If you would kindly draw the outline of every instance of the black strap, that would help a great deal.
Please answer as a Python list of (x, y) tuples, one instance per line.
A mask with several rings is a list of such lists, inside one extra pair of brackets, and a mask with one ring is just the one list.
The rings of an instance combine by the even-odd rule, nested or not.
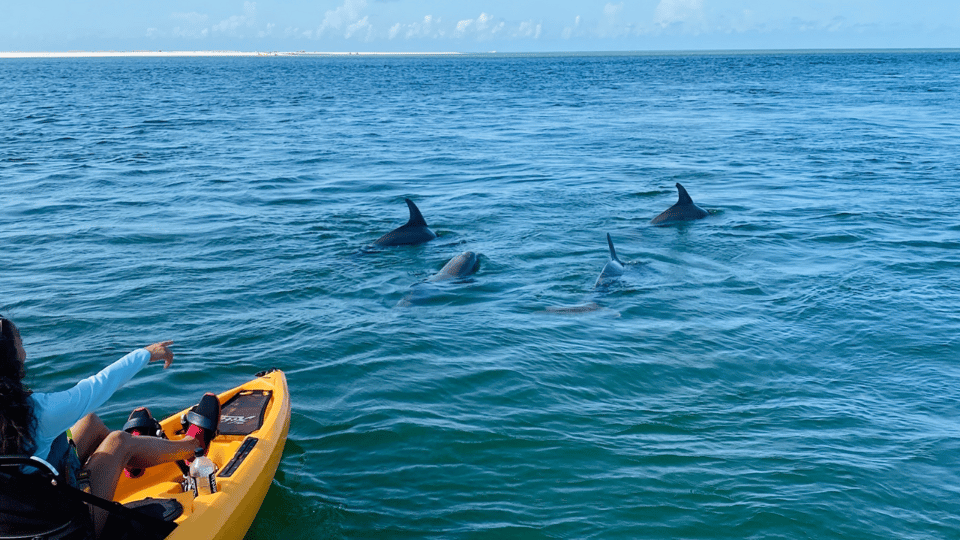
[(177, 526), (175, 522), (169, 522), (133, 509), (128, 508), (117, 502), (104, 499), (69, 485), (57, 472), (55, 468), (45, 461), (35, 457), (15, 455), (17, 456), (0, 456), (0, 467), (29, 467), (33, 469), (38, 477), (37, 481), (47, 483), (66, 497), (96, 506), (131, 521), (137, 522), (160, 532), (165, 536), (174, 530)]
[(124, 425), (122, 429), (128, 433), (135, 429), (148, 429), (147, 434), (151, 436), (155, 436), (160, 428), (159, 422), (151, 417), (135, 417), (135, 418), (128, 420)]
[(188, 411), (185, 416), (186, 421), (189, 423), (211, 432), (215, 431), (218, 427), (216, 422), (193, 411)]
[(162, 531), (165, 531), (167, 535), (176, 528), (176, 523), (166, 521), (133, 509), (128, 508), (117, 502), (104, 499), (71, 486), (62, 486), (62, 491), (69, 496), (77, 497), (84, 502), (98, 507), (128, 519), (140, 522)]

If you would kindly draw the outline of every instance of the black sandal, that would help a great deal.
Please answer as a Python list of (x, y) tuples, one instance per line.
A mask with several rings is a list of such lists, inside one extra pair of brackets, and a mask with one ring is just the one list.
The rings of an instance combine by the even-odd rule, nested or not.
[[(166, 438), (161, 426), (159, 422), (153, 418), (149, 410), (145, 407), (139, 407), (131, 412), (126, 423), (125, 423), (122, 430), (135, 436), (149, 436)], [(124, 474), (130, 478), (138, 478), (144, 473), (144, 469), (128, 467), (124, 469)]]
[(220, 403), (216, 395), (212, 393), (206, 393), (201, 399), (199, 403), (190, 409), (181, 419), (181, 423), (187, 435), (197, 439), (199, 447), (203, 449), (203, 456), (208, 452), (211, 441), (217, 436), (220, 418)]

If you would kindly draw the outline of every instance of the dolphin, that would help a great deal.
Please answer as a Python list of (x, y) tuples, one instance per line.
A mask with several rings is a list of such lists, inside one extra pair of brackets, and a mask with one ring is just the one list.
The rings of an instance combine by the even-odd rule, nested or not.
[(464, 278), (473, 274), (479, 269), (480, 264), (479, 255), (471, 251), (467, 251), (460, 254), (453, 258), (445, 264), (439, 272), (427, 279), (427, 281), (436, 282)]
[(436, 233), (429, 229), (421, 213), (415, 204), (409, 199), (404, 199), (409, 208), (410, 217), (407, 223), (389, 232), (378, 239), (372, 244), (375, 246), (389, 246), (412, 245), (424, 243), (429, 241), (437, 237)]
[(610, 258), (602, 270), (595, 284), (596, 287), (608, 285), (622, 275), (624, 271), (623, 263), (618, 259), (610, 234), (607, 232), (607, 238), (610, 254)]
[(477, 272), (480, 266), (479, 254), (468, 251), (456, 256), (446, 263), (441, 270), (424, 281), (412, 285), (410, 293), (397, 303), (397, 307), (406, 307), (425, 304), (450, 290), (447, 284), (441, 283), (465, 278)]
[(651, 220), (651, 223), (655, 225), (663, 225), (679, 221), (690, 221), (705, 218), (709, 213), (696, 205), (685, 189), (681, 184), (675, 183), (679, 193), (679, 198), (678, 202)]
[[(610, 258), (602, 270), (595, 284), (594, 288), (601, 288), (611, 284), (624, 273), (624, 266), (617, 256), (610, 234), (607, 232), (607, 238), (610, 254)], [(598, 311), (611, 311), (616, 317), (620, 316), (619, 312), (612, 311), (599, 305), (598, 303), (592, 301), (571, 306), (550, 306), (544, 310), (549, 313), (569, 315), (578, 315)]]

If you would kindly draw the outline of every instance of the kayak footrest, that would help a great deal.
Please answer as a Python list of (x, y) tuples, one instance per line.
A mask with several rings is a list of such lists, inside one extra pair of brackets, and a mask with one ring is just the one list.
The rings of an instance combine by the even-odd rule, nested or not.
[(255, 437), (247, 437), (238, 449), (233, 457), (223, 469), (217, 475), (218, 477), (225, 478), (232, 476), (235, 471), (246, 458), (250, 452), (256, 445), (259, 439)]

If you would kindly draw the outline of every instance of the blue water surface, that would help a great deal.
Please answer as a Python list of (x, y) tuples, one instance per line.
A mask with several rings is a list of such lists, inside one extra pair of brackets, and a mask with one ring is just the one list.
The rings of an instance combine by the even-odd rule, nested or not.
[[(286, 370), (293, 398), (292, 424), (281, 467), (248, 538), (516, 538), (943, 539), (960, 537), (960, 53), (953, 51), (834, 52), (382, 57), (22, 59), (0, 61), (0, 311), (20, 325), (28, 354), (28, 382), (37, 391), (62, 389), (138, 346), (175, 339), (176, 364), (168, 371), (148, 367), (102, 408), (100, 416), (117, 429), (133, 407), (149, 404), (159, 416), (179, 411), (203, 392), (233, 387), (267, 366)], [(414, 200), (439, 238), (422, 246), (365, 249), (408, 218), (404, 197)], [(449, 259), (466, 250), (482, 253), (480, 270), (469, 280), (433, 285), (410, 306), (398, 305)], [(704, 220), (656, 228), (648, 221), (675, 202), (678, 181), (710, 215)], [(608, 257), (607, 232), (627, 267), (620, 281), (598, 290), (593, 285)]]

